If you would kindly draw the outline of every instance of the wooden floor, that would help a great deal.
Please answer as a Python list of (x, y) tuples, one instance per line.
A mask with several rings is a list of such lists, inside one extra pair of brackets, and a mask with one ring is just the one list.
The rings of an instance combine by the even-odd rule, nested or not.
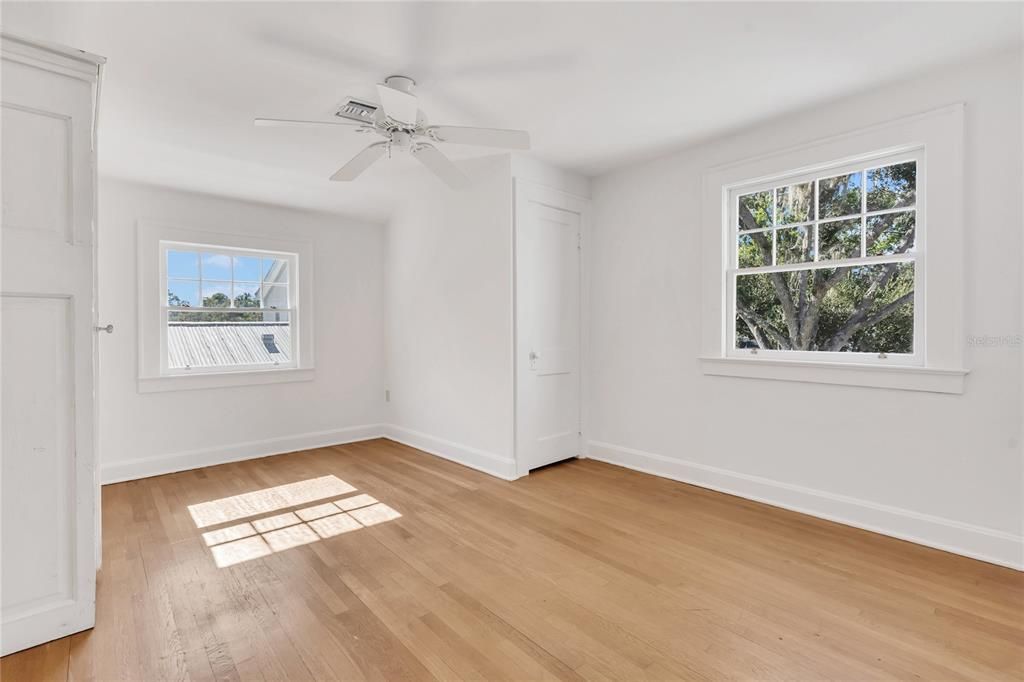
[[(96, 629), (5, 658), (0, 665), (4, 680), (141, 680), (566, 679), (1022, 679), (1024, 673), (1024, 574), (709, 491), (587, 460), (569, 461), (510, 484), (394, 443), (378, 440), (232, 464), (108, 486), (103, 489), (103, 569), (99, 578)], [(333, 516), (321, 526), (341, 533), (312, 541), (307, 525), (293, 526), (274, 543), (271, 532), (238, 540), (239, 552), (207, 546), (203, 534), (357, 495), (368, 494), (400, 515)], [(189, 509), (193, 505), (333, 474), (357, 490), (311, 502), (272, 492)], [(267, 555), (239, 561), (258, 547)], [(228, 529), (210, 543), (234, 536)]]

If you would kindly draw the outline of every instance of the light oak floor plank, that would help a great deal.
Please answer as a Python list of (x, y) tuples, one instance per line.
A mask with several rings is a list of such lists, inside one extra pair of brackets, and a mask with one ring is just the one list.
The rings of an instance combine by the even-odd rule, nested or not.
[[(376, 440), (241, 462), (107, 486), (103, 490), (103, 568), (98, 579), (97, 628), (0, 659), (0, 674), (5, 681), (220, 680), (382, 680), (865, 679), (1024, 680), (1024, 574), (765, 505), (588, 460), (575, 460), (544, 469), (516, 482), (502, 481), (390, 441)], [(334, 475), (354, 491), (292, 498), (284, 486)], [(218, 500), (228, 519), (200, 528), (188, 507)]]

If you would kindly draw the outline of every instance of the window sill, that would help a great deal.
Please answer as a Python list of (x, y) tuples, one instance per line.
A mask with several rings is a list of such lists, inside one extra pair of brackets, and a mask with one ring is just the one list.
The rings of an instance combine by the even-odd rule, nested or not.
[(706, 375), (869, 387), (953, 394), (963, 394), (967, 369), (945, 369), (905, 366), (860, 365), (837, 363), (786, 360), (701, 357), (699, 361), (702, 373)]
[(313, 380), (315, 371), (311, 368), (293, 368), (227, 372), (205, 372), (188, 375), (142, 377), (138, 378), (138, 393), (146, 393), (228, 387), (309, 381)]

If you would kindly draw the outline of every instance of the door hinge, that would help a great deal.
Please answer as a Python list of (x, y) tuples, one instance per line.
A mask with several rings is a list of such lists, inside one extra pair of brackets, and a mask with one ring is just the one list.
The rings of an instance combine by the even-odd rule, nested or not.
[(581, 250), (582, 246), (581, 242), (582, 242), (581, 234), (579, 231), (577, 234), (577, 250)]

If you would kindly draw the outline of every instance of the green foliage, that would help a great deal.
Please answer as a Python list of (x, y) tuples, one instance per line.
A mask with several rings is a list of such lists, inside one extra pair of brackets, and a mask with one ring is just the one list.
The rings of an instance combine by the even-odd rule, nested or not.
[(910, 206), (916, 202), (916, 162), (907, 162), (870, 170), (867, 173), (868, 192), (867, 201), (867, 210), (872, 211)]
[[(806, 350), (829, 350), (832, 340), (856, 314), (871, 315), (880, 311), (901, 297), (913, 291), (914, 281), (914, 267), (912, 263), (898, 265), (893, 274), (883, 286), (878, 286), (884, 266), (850, 267), (779, 273), (793, 301), (799, 301), (800, 290), (813, 291), (835, 275), (840, 279), (820, 300), (816, 331)], [(784, 312), (769, 274), (738, 275), (736, 288), (737, 302), (741, 311), (749, 311), (762, 321), (763, 345), (757, 343), (753, 329), (739, 315), (737, 319), (737, 346), (742, 347), (760, 347), (776, 350), (782, 349), (782, 344), (763, 331), (773, 329), (786, 338), (792, 348), (798, 348), (800, 343), (793, 343)], [(913, 301), (900, 306), (879, 321), (857, 331), (837, 350), (855, 352), (911, 353), (913, 349)], [(870, 303), (864, 303), (870, 293)]]
[(178, 295), (174, 294), (172, 291), (168, 290), (168, 305), (174, 307), (190, 307), (191, 304), (186, 300), (181, 299)]
[(740, 207), (748, 210), (753, 217), (755, 225), (741, 225), (741, 229), (750, 229), (754, 227), (762, 228), (771, 226), (773, 221), (772, 190), (741, 196), (739, 199)]
[(249, 292), (244, 292), (244, 293), (237, 295), (234, 300), (234, 306), (237, 308), (258, 308), (261, 304), (259, 297)]
[[(168, 317), (170, 322), (192, 322), (196, 323), (213, 322), (258, 322), (264, 320), (264, 313), (257, 311), (248, 311), (240, 312), (231, 308), (231, 300), (226, 294), (218, 292), (203, 298), (203, 308), (226, 308), (225, 312), (202, 310), (180, 311), (170, 311)], [(259, 300), (250, 294), (246, 293), (235, 298), (235, 308), (248, 308), (259, 307)], [(183, 300), (172, 292), (168, 290), (168, 306), (191, 307), (188, 301)]]
[(818, 203), (821, 218), (837, 217), (857, 214), (861, 212), (861, 174), (857, 173), (819, 180), (819, 196)]

